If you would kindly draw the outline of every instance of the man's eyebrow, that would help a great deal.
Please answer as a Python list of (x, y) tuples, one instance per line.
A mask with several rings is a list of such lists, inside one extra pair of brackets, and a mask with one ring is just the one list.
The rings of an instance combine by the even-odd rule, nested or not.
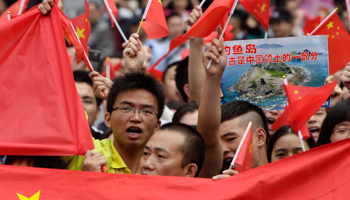
[(150, 147), (146, 146), (144, 146), (144, 149), (150, 150)]
[(133, 103), (128, 101), (123, 101), (119, 103), (122, 104), (133, 105)]
[(273, 152), (282, 151), (286, 151), (286, 149), (280, 148), (281, 149), (277, 149)]
[(221, 137), (231, 136), (235, 135), (233, 136), (237, 136), (239, 135), (235, 132), (232, 131), (228, 132), (222, 135)]
[[(123, 101), (119, 103), (121, 104), (125, 104), (130, 106), (134, 106), (135, 104), (131, 102), (127, 101)], [(146, 104), (141, 106), (143, 108), (148, 108), (155, 109), (155, 107), (154, 106), (149, 104)]]
[(81, 98), (83, 99), (88, 99), (86, 98), (90, 99), (93, 99), (94, 97), (86, 95)]
[(161, 151), (166, 152), (168, 153), (169, 151), (167, 149), (159, 147), (155, 147), (156, 152), (157, 151)]

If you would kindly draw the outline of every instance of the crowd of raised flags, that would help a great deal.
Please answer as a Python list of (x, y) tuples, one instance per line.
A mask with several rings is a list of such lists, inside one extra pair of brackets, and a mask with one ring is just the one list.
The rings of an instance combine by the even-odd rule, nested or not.
[[(0, 70), (0, 108), (1, 112), (0, 123), (1, 134), (0, 141), (0, 155), (63, 156), (85, 155), (86, 151), (94, 148), (85, 114), (75, 87), (70, 66), (71, 62), (67, 54), (65, 42), (74, 46), (78, 62), (84, 62), (90, 71), (95, 71), (89, 59), (88, 39), (92, 28), (89, 19), (89, 3), (85, 0), (85, 12), (71, 21), (57, 5), (58, 0), (54, 1), (51, 11), (45, 15), (36, 7), (26, 11), (29, 0), (19, 0), (0, 15)], [(350, 160), (346, 155), (350, 147), (347, 140), (321, 146), (284, 160), (252, 169), (253, 143), (253, 126), (250, 121), (228, 170), (234, 169), (239, 174), (219, 181), (209, 179), (128, 175), (58, 170), (52, 169), (28, 168), (0, 165), (1, 180), (0, 195), (7, 199), (71, 199), (75, 198), (96, 199), (152, 199), (156, 198), (169, 199), (328, 199), (347, 199), (349, 192), (350, 174), (347, 170), (350, 164)], [(265, 38), (269, 30), (270, 0), (214, 0), (187, 32), (172, 40), (169, 45), (168, 52), (164, 51), (164, 56), (147, 69), (147, 73), (159, 80), (163, 80), (163, 71), (156, 69), (157, 64), (176, 48), (191, 38), (218, 38), (218, 41), (232, 37), (230, 20), (235, 11), (238, 2), (260, 22), (266, 33)], [(303, 140), (310, 138), (307, 122), (331, 95), (337, 84), (336, 80), (319, 88), (290, 85), (284, 78), (284, 88), (289, 104), (271, 127), (275, 131), (288, 124), (298, 136), (305, 152)], [(335, 10), (323, 19), (317, 18), (304, 25), (319, 23), (317, 27), (303, 29), (313, 35), (328, 35), (329, 73), (333, 75), (341, 70), (350, 71), (344, 68), (350, 60), (349, 53), (350, 36)], [(137, 33), (143, 28), (149, 39), (159, 39), (167, 36), (169, 31), (161, 0), (148, 0), (140, 22)], [(126, 38), (118, 22), (118, 13), (116, 3), (111, 0), (103, 0), (104, 4), (112, 25), (127, 44), (133, 43)], [(103, 75), (109, 79), (116, 78), (116, 72), (122, 68), (121, 64), (112, 66), (109, 56), (106, 60), (106, 70)], [(217, 67), (211, 60), (206, 67), (208, 75), (211, 66)], [(210, 36), (219, 26), (223, 27), (217, 32), (218, 36)], [(202, 0), (200, 7), (207, 1)], [(350, 132), (350, 127), (344, 130)], [(348, 8), (349, 1), (345, 3)], [(108, 94), (103, 90), (104, 96)]]

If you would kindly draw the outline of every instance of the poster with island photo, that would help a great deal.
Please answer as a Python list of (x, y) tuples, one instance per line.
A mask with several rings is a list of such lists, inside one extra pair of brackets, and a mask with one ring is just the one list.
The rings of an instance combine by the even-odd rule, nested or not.
[[(227, 53), (227, 65), (222, 80), (222, 90), (225, 96), (221, 99), (223, 103), (239, 100), (247, 101), (256, 105), (265, 110), (277, 110), (281, 109), (288, 104), (283, 86), (283, 76), (287, 77), (291, 85), (314, 87), (320, 87), (324, 85), (324, 81), (328, 76), (328, 49), (327, 36), (307, 36), (303, 37), (295, 37), (231, 41), (225, 42), (225, 49)], [(330, 107), (330, 100), (328, 100), (323, 107)]]

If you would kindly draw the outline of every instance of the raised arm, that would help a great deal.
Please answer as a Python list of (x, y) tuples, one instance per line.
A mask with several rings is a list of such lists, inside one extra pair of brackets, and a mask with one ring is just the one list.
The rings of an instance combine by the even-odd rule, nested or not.
[[(220, 173), (223, 162), (223, 151), (219, 135), (219, 129), (221, 118), (220, 95), (221, 91), (220, 89), (221, 79), (226, 66), (226, 52), (224, 48), (223, 40), (214, 39), (211, 46), (203, 55), (203, 63), (206, 74), (205, 77), (203, 92), (199, 108), (198, 125), (198, 130), (201, 134), (204, 140), (206, 147), (206, 157), (201, 171), (199, 174), (200, 177), (206, 177), (208, 178)], [(212, 58), (212, 62), (208, 70), (206, 67)], [(221, 27), (219, 31), (221, 33)]]
[[(189, 42), (190, 46), (188, 68), (188, 79), (190, 87), (190, 101), (195, 101), (200, 102), (201, 94), (202, 96), (205, 75), (205, 71), (203, 67), (203, 62), (202, 58), (203, 54), (203, 38), (200, 38), (190, 37)], [(186, 31), (188, 31), (198, 19), (202, 14), (202, 10), (200, 6), (198, 4), (193, 10), (190, 15), (188, 19), (186, 20), (185, 25)]]

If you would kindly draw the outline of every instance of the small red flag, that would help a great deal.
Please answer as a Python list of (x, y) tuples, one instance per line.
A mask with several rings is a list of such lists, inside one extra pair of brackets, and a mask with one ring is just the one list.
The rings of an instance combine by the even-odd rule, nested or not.
[(194, 24), (188, 31), (185, 35), (186, 37), (189, 36), (203, 38), (211, 34), (220, 24), (224, 19), (227, 19), (227, 15), (231, 10), (236, 0), (214, 0), (208, 8), (203, 14)]
[(311, 33), (321, 22), (321, 18), (320, 16), (313, 19), (307, 20), (306, 19), (303, 29), (303, 31), (306, 36), (307, 33)]
[(118, 11), (115, 3), (114, 0), (104, 0), (106, 10), (108, 11), (110, 17), (111, 23), (111, 27), (114, 27), (114, 23), (113, 22), (116, 17), (118, 13)]
[(252, 140), (253, 136), (252, 126), (252, 122), (251, 121), (248, 125), (244, 135), (242, 139), (232, 162), (234, 163), (235, 167), (234, 169), (239, 172), (241, 173), (242, 172), (247, 171), (251, 169), (253, 146)]
[(286, 79), (284, 81), (284, 86), (288, 100), (289, 104), (290, 105), (285, 107), (285, 110), (274, 123), (271, 128), (274, 130), (276, 130), (285, 125), (289, 124), (296, 133), (300, 130), (302, 134), (304, 140), (309, 138), (310, 136), (307, 128), (306, 123), (310, 118), (324, 103), (327, 100), (334, 89), (336, 83), (335, 81), (331, 83), (321, 87), (310, 87), (298, 86), (290, 85)]
[(329, 70), (330, 74), (333, 74), (341, 69), (346, 66), (346, 65), (350, 60), (350, 48), (343, 48), (350, 46), (350, 36), (346, 29), (343, 25), (336, 12), (334, 10), (310, 35), (327, 35), (328, 39), (329, 61)]
[(239, 0), (243, 7), (251, 14), (256, 17), (256, 18), (262, 25), (265, 29), (267, 31), (268, 31), (269, 25), (269, 14), (270, 4), (270, 0)]
[(153, 69), (148, 70), (147, 73), (148, 74), (149, 74), (154, 78), (160, 82), (164, 81), (162, 80), (163, 78), (163, 72), (159, 70), (153, 68)]
[(141, 22), (144, 29), (150, 39), (154, 39), (166, 37), (169, 33), (168, 27), (167, 25), (161, 0), (149, 0), (143, 16), (143, 17), (146, 21)]
[(20, 15), (26, 11), (29, 0), (18, 0), (18, 1), (12, 4), (9, 8), (4, 11), (0, 17), (0, 23), (2, 23), (8, 21), (8, 19), (7, 14), (9, 10), (10, 14), (10, 18), (12, 19)]
[[(88, 47), (87, 45), (91, 30), (91, 27), (89, 17), (89, 5), (86, 0), (85, 1), (85, 13), (71, 20), (71, 21), (76, 32), (87, 56), (88, 56)], [(77, 62), (80, 62), (81, 60), (84, 56), (84, 54), (77, 54), (79, 53), (76, 54), (77, 58)]]
[(73, 155), (77, 154), (84, 155), (87, 149), (94, 149), (89, 128), (81, 101), (76, 90), (60, 23), (66, 27), (70, 22), (59, 9), (56, 4), (48, 15), (44, 15), (37, 9), (27, 12), (0, 26), (0, 44), (1, 48), (0, 55), (0, 63), (0, 97), (0, 108), (1, 112), (0, 121), (1, 134), (0, 139), (0, 155)]

